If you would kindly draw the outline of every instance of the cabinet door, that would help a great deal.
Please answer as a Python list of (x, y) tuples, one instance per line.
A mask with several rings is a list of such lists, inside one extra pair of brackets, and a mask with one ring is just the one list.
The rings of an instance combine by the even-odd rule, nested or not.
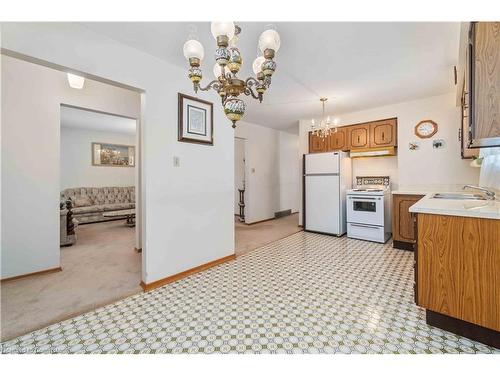
[(472, 90), (470, 96), (470, 106), (471, 116), (470, 121), (472, 145), (475, 147), (483, 147), (500, 146), (500, 22), (473, 22), (471, 28), (470, 36), (469, 63), (470, 74), (469, 75), (469, 85)]
[(328, 150), (328, 138), (323, 138), (315, 135), (310, 132), (309, 135), (309, 152), (311, 153), (324, 152)]
[(349, 139), (350, 149), (354, 149), (367, 148), (369, 147), (369, 129), (370, 127), (368, 123), (363, 125), (357, 125), (350, 127), (349, 135)]
[(500, 253), (498, 245), (500, 241), (500, 220), (479, 218), (424, 214), (418, 213), (418, 304), (426, 309), (498, 331), (500, 331), (500, 275), (499, 271), (500, 263)]
[(370, 124), (370, 146), (371, 148), (392, 146), (396, 146), (397, 140), (396, 130), (397, 126), (396, 123), (396, 119), (391, 119), (387, 120), (377, 121)]
[(331, 134), (330, 137), (330, 146), (329, 151), (346, 150), (347, 148), (347, 135), (346, 129), (341, 128), (337, 128), (336, 132)]
[(397, 241), (412, 244), (416, 242), (414, 223), (411, 213), (409, 212), (409, 208), (423, 197), (423, 195), (395, 195), (393, 197), (393, 241)]

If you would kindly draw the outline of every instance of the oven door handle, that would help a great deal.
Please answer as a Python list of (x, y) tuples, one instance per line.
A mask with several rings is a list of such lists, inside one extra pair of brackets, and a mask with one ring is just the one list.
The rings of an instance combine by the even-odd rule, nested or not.
[(371, 201), (380, 200), (380, 198), (361, 197), (359, 196), (349, 196), (349, 199), (359, 201)]
[(380, 228), (380, 226), (370, 225), (362, 224), (352, 223), (348, 223), (352, 226), (367, 228), (371, 228), (376, 229)]

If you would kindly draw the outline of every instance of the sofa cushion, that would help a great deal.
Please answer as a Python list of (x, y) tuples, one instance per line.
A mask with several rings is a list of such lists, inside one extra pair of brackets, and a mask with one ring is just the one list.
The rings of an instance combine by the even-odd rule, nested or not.
[(130, 209), (136, 208), (134, 203), (113, 203), (111, 204), (105, 204), (100, 206), (103, 207), (103, 208), (105, 212), (108, 211), (114, 211)]
[(72, 200), (75, 208), (77, 207), (81, 207), (90, 206), (93, 204), (88, 196), (74, 196), (76, 197)]
[(95, 205), (93, 206), (91, 206), (77, 207), (73, 209), (72, 210), (73, 214), (82, 214), (86, 213), (103, 212), (104, 210), (103, 206)]

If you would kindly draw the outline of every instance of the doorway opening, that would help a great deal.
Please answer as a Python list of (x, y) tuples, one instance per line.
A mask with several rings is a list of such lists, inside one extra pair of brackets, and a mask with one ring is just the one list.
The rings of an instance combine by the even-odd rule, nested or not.
[[(30, 97), (34, 110), (39, 111), (45, 130), (44, 136), (54, 145), (47, 155), (36, 155), (51, 163), (50, 171), (56, 171), (40, 180), (40, 187), (45, 189), (41, 197), (50, 196), (50, 204), (40, 204), (49, 208), (46, 214), (40, 209), (31, 211), (36, 220), (45, 220), (50, 223), (51, 245), (46, 256), (59, 255), (59, 267), (55, 272), (24, 275), (2, 283), (2, 341), (9, 339), (87, 312), (143, 291), (140, 285), (143, 270), (142, 231), (141, 121), (140, 120), (145, 93), (87, 78), (83, 88), (77, 89), (61, 84), (67, 83), (65, 72), (33, 64), (37, 68), (28, 71), (36, 81), (41, 75), (47, 84), (47, 95), (54, 95), (41, 101), (36, 96)], [(39, 190), (34, 187), (32, 193), (36, 198)], [(37, 262), (37, 257), (31, 257), (30, 262)]]

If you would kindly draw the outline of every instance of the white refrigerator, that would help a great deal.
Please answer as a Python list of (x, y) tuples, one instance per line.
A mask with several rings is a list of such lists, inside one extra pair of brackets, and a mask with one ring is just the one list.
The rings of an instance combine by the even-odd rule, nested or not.
[(352, 172), (351, 161), (347, 153), (339, 151), (322, 153), (305, 154), (303, 162), (304, 173), (303, 180), (304, 193), (303, 206), (303, 220), (304, 230), (319, 233), (340, 236), (346, 233), (347, 228), (346, 219), (346, 191), (352, 187)]

